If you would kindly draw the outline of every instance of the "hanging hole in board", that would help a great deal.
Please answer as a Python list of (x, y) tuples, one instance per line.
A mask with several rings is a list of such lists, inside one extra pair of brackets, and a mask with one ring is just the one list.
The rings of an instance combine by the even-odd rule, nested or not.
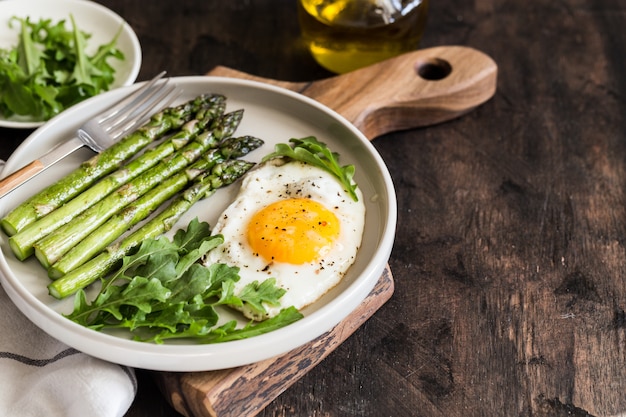
[(417, 63), (415, 68), (418, 75), (424, 79), (434, 81), (443, 79), (447, 77), (452, 71), (452, 67), (448, 61), (438, 58), (432, 58), (427, 60), (421, 61)]

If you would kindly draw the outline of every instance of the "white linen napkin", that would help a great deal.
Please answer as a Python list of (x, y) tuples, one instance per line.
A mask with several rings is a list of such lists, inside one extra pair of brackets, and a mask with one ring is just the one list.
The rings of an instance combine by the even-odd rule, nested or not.
[(137, 381), (133, 369), (97, 359), (73, 349), (51, 337), (33, 324), (20, 312), (0, 285), (0, 387), (0, 417), (122, 417), (130, 407), (137, 391)]

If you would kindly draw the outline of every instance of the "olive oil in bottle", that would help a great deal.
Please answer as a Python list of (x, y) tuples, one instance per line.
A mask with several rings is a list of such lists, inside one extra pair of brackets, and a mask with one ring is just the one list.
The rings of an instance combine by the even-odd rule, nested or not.
[(428, 8), (428, 0), (298, 0), (299, 18), (303, 38), (315, 60), (322, 66), (335, 73), (345, 73), (418, 48), (426, 24)]

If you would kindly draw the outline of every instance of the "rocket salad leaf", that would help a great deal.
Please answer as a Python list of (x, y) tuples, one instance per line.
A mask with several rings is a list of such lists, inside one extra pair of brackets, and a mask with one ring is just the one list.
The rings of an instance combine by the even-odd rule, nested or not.
[(20, 32), (15, 47), (8, 49), (0, 49), (0, 113), (7, 118), (15, 115), (26, 116), (38, 121), (48, 120), (66, 108), (109, 89), (114, 80), (115, 70), (108, 62), (109, 58), (124, 60), (124, 54), (115, 47), (121, 28), (110, 42), (99, 46), (97, 51), (92, 57), (86, 54), (87, 43), (90, 35), (78, 29), (74, 18), (70, 15), (72, 26), (71, 30), (66, 29), (64, 20), (54, 23), (49, 19), (41, 19), (35, 22), (27, 18), (12, 17), (9, 22), (10, 28), (19, 23)]
[(163, 236), (144, 241), (135, 254), (124, 257), (121, 268), (113, 275), (102, 280), (100, 292), (90, 304), (83, 290), (77, 292), (73, 312), (66, 317), (80, 324), (96, 330), (111, 328), (126, 328), (139, 340), (160, 343), (167, 339), (182, 338), (193, 338), (202, 343), (213, 343), (240, 339), (264, 333), (287, 325), (303, 317), (295, 308), (286, 308), (278, 315), (266, 321), (238, 328), (235, 319), (218, 326), (219, 316), (215, 307), (222, 305), (250, 305), (265, 312), (263, 302), (274, 306), (286, 291), (275, 286), (275, 280), (269, 279), (260, 284), (255, 282), (245, 287), (239, 295), (234, 295), (234, 283), (239, 280), (238, 268), (220, 264), (205, 266), (197, 262), (207, 252), (223, 242), (222, 235), (211, 235), (209, 225), (194, 218), (186, 230), (178, 230), (172, 241)]
[(289, 140), (294, 146), (282, 143), (277, 144), (274, 151), (263, 158), (263, 162), (278, 157), (284, 157), (309, 164), (320, 168), (334, 175), (344, 186), (354, 201), (359, 201), (355, 190), (357, 186), (353, 180), (355, 169), (354, 165), (349, 165), (341, 166), (339, 163), (339, 155), (331, 151), (325, 143), (318, 141), (314, 136), (311, 136), (300, 139), (293, 138)]

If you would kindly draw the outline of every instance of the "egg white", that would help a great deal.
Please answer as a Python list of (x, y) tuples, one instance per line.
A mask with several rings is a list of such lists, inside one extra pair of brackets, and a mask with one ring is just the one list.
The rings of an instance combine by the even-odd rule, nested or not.
[[(281, 299), (281, 306), (265, 306), (269, 314), (261, 317), (244, 308), (242, 313), (251, 319), (260, 320), (275, 316), (283, 308), (291, 306), (301, 309), (314, 302), (338, 284), (354, 260), (361, 243), (365, 218), (365, 208), (361, 191), (357, 189), (358, 201), (354, 201), (334, 175), (317, 167), (296, 161), (285, 162), (281, 159), (274, 159), (257, 167), (246, 174), (242, 181), (240, 190), (235, 199), (222, 213), (213, 230), (213, 234), (223, 234), (224, 243), (208, 253), (204, 260), (205, 264), (223, 263), (240, 268), (240, 279), (235, 288), (235, 295), (246, 285), (255, 281), (261, 282), (269, 278), (275, 278), (278, 285), (287, 291)], [(247, 228), (251, 218), (257, 211), (277, 201), (290, 198), (309, 198), (321, 204), (334, 213), (340, 222), (340, 233), (331, 250), (322, 258), (312, 262), (298, 265), (268, 261), (261, 256), (255, 255), (247, 239)]]

